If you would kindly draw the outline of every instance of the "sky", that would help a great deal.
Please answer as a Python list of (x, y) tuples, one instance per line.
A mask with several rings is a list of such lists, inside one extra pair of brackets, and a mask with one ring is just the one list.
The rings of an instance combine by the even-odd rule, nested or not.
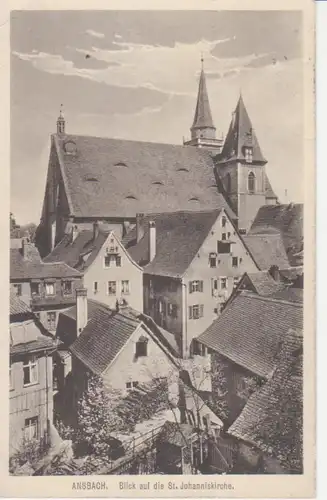
[(67, 133), (177, 144), (190, 137), (190, 127), (193, 121), (202, 53), (211, 109), (218, 136), (226, 135), (233, 111), (241, 92), (262, 150), (268, 162), (267, 171), (273, 187), (282, 202), (303, 202), (303, 73), (301, 12), (292, 11), (54, 11), (13, 11), (11, 17), (11, 209), (18, 223), (39, 222), (43, 202), (51, 133), (56, 133), (56, 123), (61, 103), (63, 107)]

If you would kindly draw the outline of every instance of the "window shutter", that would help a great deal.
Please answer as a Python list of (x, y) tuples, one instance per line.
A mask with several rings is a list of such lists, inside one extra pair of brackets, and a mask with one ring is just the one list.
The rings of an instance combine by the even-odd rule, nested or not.
[(189, 319), (192, 319), (193, 316), (192, 312), (193, 312), (192, 306), (189, 306)]
[(191, 294), (193, 290), (192, 289), (193, 286), (192, 285), (193, 282), (191, 281), (189, 281), (189, 293)]
[(203, 292), (203, 281), (200, 281), (200, 285), (199, 290), (201, 292)]
[(203, 317), (203, 313), (204, 307), (205, 306), (201, 305), (199, 307), (199, 317)]

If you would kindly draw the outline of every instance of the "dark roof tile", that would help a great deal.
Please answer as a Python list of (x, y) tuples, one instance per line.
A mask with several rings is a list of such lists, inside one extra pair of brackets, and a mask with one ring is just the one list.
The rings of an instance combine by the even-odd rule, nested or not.
[(269, 232), (256, 234), (249, 233), (243, 237), (244, 240), (251, 252), (256, 262), (261, 270), (268, 270), (271, 266), (275, 265), (281, 268), (285, 268), (289, 267), (289, 263), (282, 237), (279, 232), (273, 229)]
[[(182, 276), (199, 250), (214, 223), (220, 213), (220, 209), (211, 211), (191, 212), (180, 211), (182, 212), (154, 214), (146, 214), (144, 217), (144, 236), (137, 244), (136, 239), (136, 231), (134, 228), (132, 235), (128, 235), (123, 241), (123, 243), (133, 259), (141, 265), (145, 266), (144, 271), (145, 273), (176, 277)], [(148, 263), (148, 235), (149, 221), (155, 221), (156, 225), (156, 255), (152, 262)]]
[[(66, 135), (62, 138), (54, 134), (53, 141), (59, 158), (71, 212), (75, 217), (113, 217), (117, 216), (134, 218), (137, 212), (158, 212), (163, 210), (199, 210), (219, 207), (221, 203), (221, 196), (218, 191), (211, 188), (215, 181), (213, 160), (209, 152), (194, 147), (83, 136)], [(67, 141), (74, 142), (76, 149), (76, 154), (65, 154), (65, 145)], [(91, 172), (95, 181), (86, 180)], [(191, 198), (197, 198), (198, 202), (190, 201)], [(187, 168), (187, 172), (180, 170)]]
[(241, 292), (224, 310), (219, 318), (210, 325), (205, 332), (200, 335), (197, 340), (237, 364), (262, 377), (268, 377), (275, 365), (275, 356), (279, 349), (280, 342), (284, 340), (286, 334), (290, 328), (302, 328), (303, 318), (303, 309), (300, 304), (283, 301), (260, 296), (249, 292)]
[[(141, 322), (136, 316), (126, 310), (126, 312), (118, 312), (114, 311), (102, 304), (95, 301), (88, 300), (88, 313), (89, 319), (86, 326), (78, 338), (70, 347), (71, 352), (91, 370), (94, 374), (101, 375), (110, 364), (129, 339)], [(76, 307), (74, 307), (62, 314), (76, 318)]]
[(10, 249), (10, 280), (20, 280), (38, 278), (40, 279), (45, 278), (81, 277), (82, 275), (77, 270), (73, 269), (63, 262), (47, 263), (40, 260), (28, 260), (24, 259), (20, 249)]
[[(301, 448), (302, 412), (299, 412), (303, 398), (302, 366), (303, 358), (302, 350), (303, 338), (302, 332), (291, 329), (287, 333), (277, 357), (277, 366), (271, 378), (265, 383), (263, 387), (254, 393), (249, 399), (241, 413), (228, 430), (228, 433), (235, 437), (258, 447), (264, 451), (268, 451), (284, 461), (288, 461), (291, 454), (295, 455), (295, 463), (301, 468), (302, 458), (301, 453), (297, 453)], [(286, 402), (293, 407), (291, 412), (289, 407), (283, 411)], [(294, 453), (294, 442), (299, 445), (299, 449)], [(286, 428), (292, 429), (289, 435), (285, 433)], [(284, 432), (280, 432), (281, 425)]]

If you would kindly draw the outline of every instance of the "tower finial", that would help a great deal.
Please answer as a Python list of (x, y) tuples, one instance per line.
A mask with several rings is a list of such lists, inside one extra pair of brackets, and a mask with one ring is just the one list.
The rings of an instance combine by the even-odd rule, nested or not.
[(60, 107), (59, 116), (57, 120), (57, 134), (65, 134), (65, 120), (63, 114), (63, 104), (60, 104)]
[(204, 61), (203, 52), (201, 52), (201, 68), (203, 71), (204, 67)]

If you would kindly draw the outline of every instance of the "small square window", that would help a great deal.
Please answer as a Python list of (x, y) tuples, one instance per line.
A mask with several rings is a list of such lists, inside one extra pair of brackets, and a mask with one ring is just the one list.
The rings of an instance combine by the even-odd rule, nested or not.
[(210, 254), (209, 258), (209, 262), (210, 268), (214, 268), (217, 267), (217, 256), (214, 254)]
[(227, 287), (227, 278), (221, 278), (221, 289), (226, 289)]
[(134, 388), (139, 386), (139, 382), (137, 381), (133, 381), (132, 383), (132, 387), (134, 387)]
[(111, 267), (114, 257), (113, 255), (106, 255), (104, 258), (104, 266), (107, 268)]
[(126, 388), (129, 389), (132, 387), (132, 383), (131, 382), (127, 382), (126, 384)]
[(56, 325), (57, 315), (55, 311), (50, 311), (48, 312), (47, 313), (47, 326), (49, 330), (54, 330), (56, 329)]
[(55, 284), (53, 283), (46, 283), (45, 285), (46, 295), (51, 296), (55, 295)]
[(147, 348), (148, 350), (148, 339), (144, 338), (143, 338), (136, 342), (136, 350), (135, 354), (137, 358), (142, 357), (146, 357), (148, 353)]
[(14, 284), (13, 286), (15, 294), (17, 295), (15, 296), (21, 296), (22, 294), (22, 285), (20, 284)]
[(31, 292), (32, 296), (36, 296), (40, 295), (40, 283), (32, 282), (31, 285)]
[(63, 284), (63, 294), (66, 295), (71, 295), (72, 293), (72, 282), (70, 281), (64, 281)]
[(108, 295), (116, 295), (116, 281), (109, 281), (108, 284)]

